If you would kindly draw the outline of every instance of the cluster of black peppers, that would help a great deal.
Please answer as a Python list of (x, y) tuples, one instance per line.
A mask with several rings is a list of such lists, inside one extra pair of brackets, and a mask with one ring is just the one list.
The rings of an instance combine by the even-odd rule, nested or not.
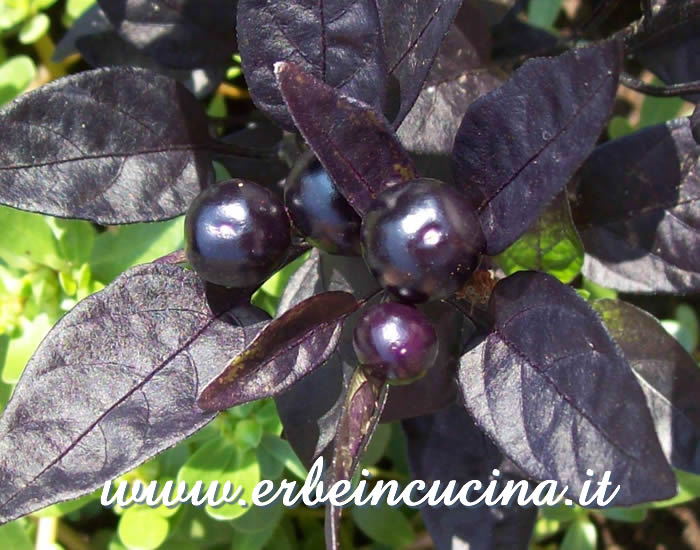
[[(86, 494), (206, 425), (221, 409), (275, 395), (288, 440), (307, 464), (322, 454), (328, 458), (327, 482), (350, 479), (378, 422), (402, 419), (413, 474), (420, 480), (490, 478), (495, 467), (519, 479), (559, 481), (575, 499), (593, 472), (609, 471), (620, 490), (613, 504), (621, 506), (671, 497), (676, 491), (674, 468), (700, 473), (700, 411), (695, 404), (700, 385), (695, 362), (648, 313), (620, 300), (584, 301), (573, 288), (536, 269), (504, 277), (493, 261), (548, 212), (577, 228), (587, 251), (582, 272), (593, 281), (626, 292), (688, 294), (700, 289), (698, 113), (595, 146), (611, 114), (620, 80), (651, 93), (696, 96), (699, 1), (645, 2), (642, 17), (614, 35), (580, 47), (530, 27), (514, 16), (520, 2), (494, 26), (487, 20), (496, 8), (487, 0), (344, 0), (313, 3), (283, 0), (216, 0), (180, 1), (99, 0), (59, 46), (59, 52), (77, 48), (97, 69), (66, 77), (19, 98), (0, 113), (0, 202), (21, 209), (109, 224), (163, 220), (186, 212), (186, 251), (129, 270), (103, 291), (81, 302), (58, 323), (31, 359), (0, 422), (0, 519), (7, 521), (52, 503)], [(536, 510), (423, 508), (424, 518), (438, 548), (451, 548), (455, 540), (497, 548), (516, 540), (525, 548)], [(216, 138), (197, 99), (218, 84), (232, 52), (239, 51), (248, 88), (256, 106), (275, 126), (252, 113), (238, 132)], [(289, 282), (275, 320), (249, 304), (250, 296), (266, 277), (305, 250), (310, 243), (316, 249)], [(670, 86), (646, 87), (624, 72), (623, 61), (630, 56), (654, 71)], [(339, 510), (327, 507), (327, 546), (337, 548)], [(212, 159), (223, 162), (236, 179), (214, 185)], [(593, 13), (606, 13), (611, 2), (597, 1)], [(276, 186), (293, 166), (281, 197)]]

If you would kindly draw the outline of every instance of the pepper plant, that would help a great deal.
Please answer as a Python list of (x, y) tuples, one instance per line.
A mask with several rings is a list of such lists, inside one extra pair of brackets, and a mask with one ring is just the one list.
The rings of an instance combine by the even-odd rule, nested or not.
[[(560, 482), (573, 500), (606, 470), (620, 488), (613, 505), (627, 506), (673, 497), (678, 490), (673, 468), (699, 474), (700, 414), (695, 404), (700, 385), (696, 361), (650, 314), (620, 299), (591, 299), (580, 278), (629, 294), (693, 294), (700, 288), (698, 112), (598, 144), (612, 114), (620, 82), (647, 93), (698, 99), (697, 32), (699, 1), (642, 1), (641, 18), (608, 36), (594, 31), (615, 1), (593, 1), (593, 19), (577, 35), (563, 40), (517, 19), (520, 1), (493, 27), (486, 20), (492, 3), (452, 0), (370, 0), (310, 2), (273, 0), (100, 1), (73, 26), (62, 48), (77, 48), (96, 69), (65, 77), (21, 97), (0, 111), (0, 202), (13, 208), (110, 225), (166, 220), (187, 212), (185, 249), (128, 270), (99, 292), (82, 300), (55, 325), (29, 361), (0, 420), (0, 520), (8, 521), (51, 504), (87, 494), (206, 426), (224, 409), (274, 396), (288, 442), (307, 466), (323, 455), (328, 483), (351, 479), (378, 423), (401, 420), (414, 478), (489, 482), (497, 468), (505, 479)], [(482, 548), (526, 548), (537, 510), (518, 508), (423, 508), (421, 512), (438, 549), (464, 543)], [(255, 110), (223, 119), (209, 119), (197, 98), (217, 84), (237, 50)], [(266, 278), (314, 246), (309, 257), (289, 279), (274, 319), (250, 302)], [(326, 546), (338, 549), (340, 508), (326, 508)], [(626, 63), (642, 64), (668, 84), (649, 86), (627, 73)], [(223, 163), (233, 179), (216, 184), (212, 160)]]

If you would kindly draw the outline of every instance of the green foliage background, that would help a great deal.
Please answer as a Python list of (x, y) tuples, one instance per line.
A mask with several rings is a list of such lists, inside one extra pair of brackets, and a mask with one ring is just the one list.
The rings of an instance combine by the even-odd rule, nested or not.
[[(80, 300), (104, 287), (126, 268), (157, 258), (182, 247), (182, 218), (160, 223), (99, 228), (87, 222), (58, 219), (0, 207), (0, 409), (6, 404), (27, 361), (51, 326)], [(300, 507), (287, 510), (279, 505), (260, 509), (230, 505), (215, 509), (186, 506), (151, 508), (139, 505), (123, 509), (104, 510), (97, 492), (73, 502), (62, 503), (0, 527), (0, 548), (16, 550), (160, 550), (229, 549), (233, 550), (286, 549), (312, 550), (323, 547), (323, 510)], [(282, 427), (272, 400), (265, 400), (230, 409), (194, 436), (121, 478), (130, 481), (231, 481), (250, 492), (259, 480), (304, 479), (306, 470), (281, 435)], [(69, 72), (72, 60), (59, 64), (52, 61), (53, 41), (95, 0), (0, 0), (0, 106), (22, 93)], [(524, 268), (546, 270), (567, 283), (580, 279), (584, 251), (568, 212), (549, 213), (497, 259), (507, 275)], [(418, 511), (380, 506), (346, 512), (340, 533), (346, 548), (353, 548), (360, 539), (364, 548), (383, 549), (416, 547), (426, 536)], [(564, 506), (541, 511), (532, 542), (532, 549), (595, 550), (598, 536), (590, 511)], [(363, 463), (375, 477), (409, 481), (402, 433), (398, 427), (385, 425), (377, 430)], [(645, 99), (637, 122), (620, 116), (611, 119), (608, 133), (612, 138), (678, 116), (686, 107), (680, 99)], [(606, 510), (603, 515), (618, 522), (642, 522), (650, 509), (679, 504), (700, 496), (700, 477), (678, 473), (681, 493), (671, 501), (636, 508)], [(680, 302), (672, 316), (662, 323), (692, 354), (698, 349), (698, 320), (694, 308)], [(273, 315), (287, 279), (303, 258), (271, 278), (252, 300)], [(532, 0), (528, 15), (535, 24), (551, 30), (560, 12), (561, 1)], [(588, 299), (616, 296), (614, 292), (583, 280), (578, 291)], [(225, 116), (226, 100), (216, 94), (209, 104), (210, 115)], [(234, 60), (228, 78), (236, 78), (241, 72)], [(219, 165), (219, 179), (230, 176)]]

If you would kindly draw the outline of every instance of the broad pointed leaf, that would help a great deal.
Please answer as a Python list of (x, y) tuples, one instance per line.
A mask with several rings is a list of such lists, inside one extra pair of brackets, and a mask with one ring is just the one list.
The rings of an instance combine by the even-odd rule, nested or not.
[(397, 79), (400, 86), (400, 104), (399, 111), (393, 122), (394, 128), (398, 127), (411, 109), (418, 96), (442, 42), (459, 10), (462, 0), (377, 0), (380, 15), (387, 58), (388, 74)]
[[(352, 330), (354, 326), (356, 315), (351, 315), (346, 321), (337, 347), (326, 362), (285, 392), (275, 397), (278, 411), (284, 427), (284, 435), (304, 464), (310, 468), (316, 458), (320, 456), (334, 437), (350, 378), (357, 365), (352, 346)], [(315, 248), (310, 257), (290, 279), (279, 304), (279, 311), (284, 312), (313, 295), (326, 291), (342, 291), (354, 293), (357, 298), (365, 298), (378, 290), (378, 284), (359, 258), (326, 255)]]
[(142, 69), (112, 68), (85, 72), (57, 80), (19, 98), (0, 111), (0, 140), (5, 144), (0, 154), (0, 202), (12, 207), (62, 217), (82, 218), (103, 224), (117, 224), (168, 219), (182, 214), (193, 199), (209, 181), (213, 169), (206, 150), (210, 143), (206, 116), (196, 99), (176, 81)]
[(337, 345), (345, 318), (359, 306), (359, 302), (348, 292), (325, 292), (311, 297), (296, 305), (274, 320), (259, 334), (258, 338), (230, 363), (224, 371), (204, 389), (198, 400), (199, 407), (207, 411), (217, 411), (260, 398), (273, 396), (282, 392), (319, 366), (328, 358)]
[(236, 51), (236, 0), (97, 0), (100, 6), (117, 31), (125, 41), (141, 50), (162, 65), (175, 69), (207, 68), (229, 58)]
[(238, 36), (243, 68), (253, 100), (262, 111), (287, 130), (294, 130), (294, 124), (280, 93), (274, 73), (275, 62), (291, 61), (323, 82), (347, 95), (364, 101), (381, 110), (386, 90), (386, 67), (380, 22), (375, 0), (328, 0), (313, 2), (294, 0), (283, 2), (272, 0), (241, 0), (238, 9)]
[[(363, 369), (357, 368), (350, 380), (344, 404), (339, 418), (336, 436), (333, 443), (333, 458), (324, 480), (328, 487), (338, 482), (351, 479), (368, 444), (375, 430), (385, 404), (388, 392), (388, 385), (366, 374)], [(325, 529), (327, 550), (339, 550), (339, 524), (342, 510), (329, 503), (326, 506), (326, 516)]]
[(0, 421), (0, 521), (4, 522), (48, 505), (87, 494), (103, 484), (133, 468), (206, 425), (215, 415), (201, 411), (194, 403), (199, 389), (220, 373), (229, 357), (243, 349), (266, 323), (266, 314), (248, 305), (236, 307), (221, 303), (208, 305), (204, 284), (193, 272), (173, 265), (146, 264), (129, 270), (102, 291), (84, 300), (56, 324), (29, 362)]
[(663, 327), (653, 316), (638, 308), (622, 301), (605, 299), (594, 302), (593, 307), (599, 314), (616, 343), (621, 347), (626, 359), (639, 379), (653, 417), (662, 447), (670, 463), (678, 469), (700, 474), (700, 410), (697, 397), (700, 392), (700, 370), (696, 361)]
[[(454, 479), (458, 488), (473, 480), (478, 480), (485, 486), (494, 479), (493, 470), (498, 469), (501, 473), (499, 486), (506, 480), (518, 482), (523, 479), (515, 467), (504, 458), (493, 443), (480, 430), (462, 407), (455, 405), (431, 415), (402, 421), (402, 426), (406, 434), (409, 462), (414, 479), (423, 481), (428, 489), (435, 481), (440, 481), (442, 489)], [(536, 507), (523, 508), (515, 504), (511, 506), (481, 506), (465, 508), (460, 505), (434, 507), (426, 505), (421, 508), (421, 514), (437, 550), (451, 550), (462, 547), (472, 550), (526, 550), (537, 515)], [(471, 500), (478, 498), (479, 493), (474, 493)]]
[(521, 235), (539, 215), (546, 205), (565, 185), (593, 148), (611, 113), (616, 92), (621, 62), (621, 47), (617, 41), (609, 41), (599, 45), (570, 51), (556, 58), (544, 58), (527, 61), (504, 85), (473, 103), (467, 112), (456, 137), (454, 149), (454, 166), (455, 180), (462, 188), (479, 214), (487, 241), (487, 254), (493, 255), (501, 252)]
[(202, 97), (213, 92), (216, 87), (224, 77), (227, 64), (223, 61), (218, 63), (211, 63), (205, 68), (189, 69), (176, 69), (165, 67), (122, 38), (115, 30), (85, 35), (76, 39), (75, 46), (85, 61), (93, 68), (120, 66), (137, 67), (147, 69), (172, 78), (180, 82), (197, 97)]
[(528, 230), (514, 243), (497, 257), (499, 263), (507, 275), (524, 270), (533, 270), (544, 271), (556, 277), (564, 283), (569, 283), (579, 274), (584, 260), (584, 248), (572, 220), (569, 202), (566, 193), (562, 192), (551, 202)]
[(485, 68), (476, 48), (459, 28), (453, 26), (446, 38), (426, 80), (425, 85), (412, 108), (397, 131), (397, 135), (403, 146), (413, 154), (420, 174), (445, 181), (451, 181), (450, 159), (456, 134), (466, 111), (475, 100), (499, 86), (503, 80), (497, 69)]
[(520, 272), (498, 282), (490, 299), (489, 308), (493, 320), (492, 331), (482, 343), (463, 356), (459, 374), (459, 382), (465, 406), (477, 423), (506, 455), (528, 476), (540, 480), (555, 480), (569, 487), (568, 497), (578, 501), (584, 483), (591, 478), (586, 473), (592, 469), (594, 481), (600, 481), (606, 471), (611, 471), (611, 484), (621, 487), (611, 504), (621, 506), (669, 498), (676, 494), (676, 481), (660, 446), (643, 392), (620, 350), (614, 343), (598, 317), (575, 291), (549, 275), (533, 272)]
[(293, 63), (285, 62), (276, 64), (276, 72), (282, 94), (297, 127), (333, 180), (338, 189), (360, 215), (365, 212), (376, 195), (387, 186), (415, 178), (415, 171), (412, 161), (397, 139), (387, 120), (370, 106), (341, 93)]
[(700, 173), (699, 169), (700, 147), (692, 136), (689, 119), (684, 118), (644, 129), (598, 147), (581, 169), (574, 210), (574, 217), (589, 256), (584, 266), (584, 274), (599, 284), (627, 292), (669, 292), (680, 293), (697, 292), (700, 288)]
[[(700, 24), (700, 0), (673, 0), (664, 4), (654, 11), (654, 15), (639, 32), (633, 35), (627, 46), (638, 59), (668, 84), (676, 84), (700, 80), (700, 34), (697, 29)], [(700, 102), (700, 94), (688, 94), (687, 99), (695, 103)]]

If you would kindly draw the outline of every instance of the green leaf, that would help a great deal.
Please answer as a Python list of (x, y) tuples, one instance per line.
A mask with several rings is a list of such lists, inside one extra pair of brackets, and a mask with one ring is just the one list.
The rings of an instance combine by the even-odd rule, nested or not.
[(241, 486), (243, 490), (238, 503), (225, 504), (216, 508), (207, 505), (205, 509), (208, 515), (218, 520), (229, 520), (237, 518), (249, 512), (253, 507), (251, 496), (256, 486), (261, 481), (260, 469), (254, 449), (243, 453), (237, 449), (235, 461), (230, 462), (220, 475), (219, 479), (222, 484), (227, 481), (231, 482), (234, 490)]
[(36, 78), (36, 67), (32, 59), (27, 56), (22, 55), (13, 57), (6, 61), (0, 65), (0, 106), (13, 99), (26, 89), (29, 84)]
[(155, 509), (145, 506), (136, 505), (127, 509), (120, 519), (117, 531), (121, 542), (130, 550), (154, 550), (160, 546), (167, 538), (170, 530), (170, 526), (168, 520), (162, 517)]
[(308, 472), (301, 462), (288, 442), (275, 435), (265, 433), (261, 440), (261, 447), (283, 464), (294, 476), (303, 481), (307, 478)]
[(608, 518), (617, 521), (632, 523), (638, 523), (644, 521), (648, 511), (642, 507), (618, 508), (613, 508), (602, 509), (601, 512)]
[(378, 425), (362, 458), (362, 465), (366, 467), (375, 465), (382, 458), (391, 438), (392, 427), (391, 424), (381, 424)]
[(32, 543), (23, 526), (24, 521), (18, 520), (0, 526), (0, 539), (4, 548), (15, 550), (33, 550), (34, 546)]
[(352, 507), (352, 516), (355, 523), (362, 532), (372, 540), (386, 545), (392, 548), (399, 548), (410, 544), (414, 538), (413, 530), (409, 521), (398, 508), (393, 508), (382, 502), (379, 506)]
[(588, 279), (584, 278), (582, 283), (584, 291), (585, 289), (589, 294), (590, 300), (605, 299), (617, 299), (618, 294), (615, 290), (609, 289), (599, 285)]
[[(272, 539), (274, 532), (272, 528), (271, 529), (252, 533), (242, 533), (234, 535), (230, 550), (260, 550)], [(273, 546), (269, 546), (269, 548), (278, 548)]]
[(43, 215), (20, 211), (6, 207), (0, 207), (0, 250), (0, 255), (8, 265), (20, 269), (31, 270), (37, 265), (47, 266), (59, 272), (66, 267), (66, 263), (60, 256), (57, 242)]
[(627, 118), (619, 116), (614, 116), (610, 121), (608, 128), (608, 134), (611, 139), (615, 139), (632, 133), (636, 130), (629, 122)]
[(584, 248), (573, 223), (567, 197), (562, 193), (553, 200), (533, 226), (512, 245), (497, 257), (499, 263), (508, 276), (520, 270), (534, 270), (545, 271), (555, 276), (563, 283), (569, 283), (578, 275), (583, 264)]
[(595, 527), (589, 520), (576, 521), (569, 526), (558, 550), (596, 550), (597, 544), (597, 532)]
[[(684, 106), (684, 101), (679, 97), (672, 97), (668, 98), (660, 97), (646, 96), (642, 104), (640, 118), (639, 128), (656, 125), (678, 117)], [(664, 84), (656, 77), (651, 84), (658, 86)]]
[(254, 507), (247, 513), (239, 518), (233, 520), (231, 524), (236, 531), (243, 533), (253, 533), (263, 531), (273, 532), (284, 514), (284, 507), (280, 499), (270, 505), (261, 507)]
[(537, 542), (548, 538), (559, 532), (562, 528), (562, 524), (558, 521), (546, 518), (545, 516), (538, 519), (532, 534), (533, 541)]
[(235, 441), (240, 448), (254, 448), (258, 446), (261, 440), (263, 434), (263, 430), (260, 424), (254, 419), (248, 419), (246, 420), (241, 420), (236, 423), (233, 436)]
[(162, 222), (111, 227), (105, 232), (100, 234), (96, 237), (94, 247), (90, 261), (90, 265), (94, 278), (104, 283), (108, 283), (128, 268), (135, 265), (149, 262), (183, 247), (184, 233), (183, 223), (185, 217), (180, 217), (173, 220)]
[(551, 28), (556, 20), (561, 8), (562, 0), (530, 0), (527, 13), (528, 17), (528, 22), (536, 26), (544, 28)]
[(2, 382), (13, 384), (18, 381), (28, 361), (44, 337), (54, 324), (47, 314), (39, 314), (31, 321), (25, 318), (20, 319), (20, 335), (9, 340), (6, 356), (1, 378)]
[(248, 504), (244, 507), (238, 503), (226, 504), (216, 508), (207, 505), (205, 509), (207, 514), (215, 519), (226, 520), (233, 519), (246, 513), (252, 507), (251, 495), (255, 486), (260, 480), (260, 469), (253, 451), (243, 452), (229, 443), (223, 438), (217, 438), (204, 444), (187, 460), (178, 473), (178, 482), (185, 481), (191, 489), (197, 481), (203, 481), (205, 491), (213, 481), (218, 481), (220, 485), (217, 497), (221, 497), (221, 488), (226, 481), (231, 481), (234, 492), (239, 486), (244, 489), (239, 498)]
[(66, 26), (70, 26), (74, 20), (81, 16), (85, 11), (95, 3), (95, 0), (67, 0), (65, 10), (64, 23)]
[(47, 32), (50, 27), (50, 19), (45, 13), (38, 13), (24, 23), (19, 33), (18, 38), (19, 42), (23, 44), (32, 44), (38, 40)]
[(80, 498), (55, 504), (33, 513), (32, 516), (39, 517), (61, 517), (80, 509), (89, 503), (100, 498), (101, 490), (95, 492)]
[(93, 250), (97, 233), (94, 227), (90, 222), (78, 220), (71, 220), (49, 217), (48, 216), (44, 219), (51, 229), (58, 244), (58, 250), (62, 258), (74, 266), (78, 267), (84, 264), (89, 260)]

